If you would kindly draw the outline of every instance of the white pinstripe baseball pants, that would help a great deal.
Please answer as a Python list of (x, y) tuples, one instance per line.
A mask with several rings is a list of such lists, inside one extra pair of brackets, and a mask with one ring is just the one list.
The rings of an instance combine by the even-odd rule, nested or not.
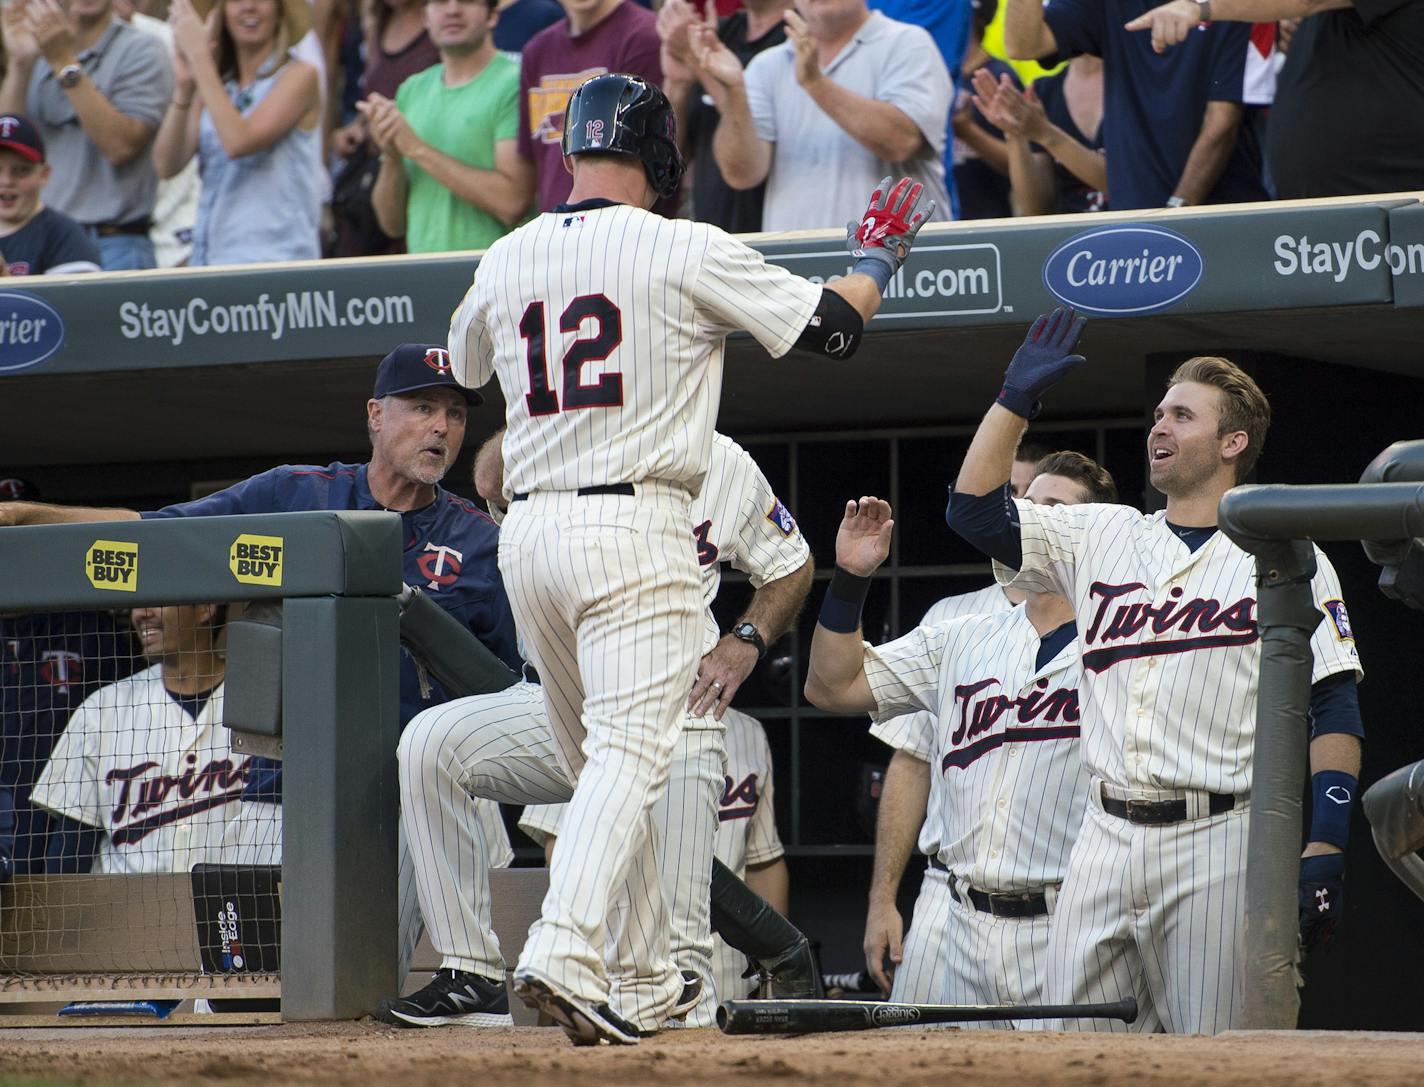
[(551, 727), (562, 763), (576, 783), (551, 865), (549, 892), (515, 971), (539, 976), (596, 1005), (611, 998), (602, 956), (613, 899), (628, 879), (633, 896), (646, 895), (647, 962), (623, 963), (647, 990), (638, 1006), (672, 1007), (683, 983), (671, 956), (668, 911), (658, 873), (655, 835), (650, 834), (650, 809), (666, 787), (669, 768), (701, 652), (704, 612), (696, 554), (690, 543), (690, 494), (681, 488), (652, 482), (639, 485), (636, 496), (579, 496), (571, 492), (539, 492), (512, 504), (499, 541), (499, 563), (519, 630), (541, 676)]
[(947, 872), (933, 867), (927, 867), (914, 906), (910, 926), (902, 946), (902, 961), (894, 975), (890, 1000), (911, 1003), (937, 1003), (942, 988), (945, 960), (950, 897)]
[(1237, 980), (1244, 901), (1248, 810), (1241, 807), (1209, 817), (1162, 825), (1136, 825), (1103, 812), (1096, 778), (1080, 835), (1074, 846), (1050, 934), (1048, 1000), (1053, 1003), (1101, 1002), (1136, 997), (1139, 1020), (1131, 1025), (1112, 1020), (1045, 1021), (1044, 1029), (1212, 1034), (1234, 1027), (1241, 1008)]
[[(1042, 1003), (1045, 984), (1051, 915), (1020, 918), (995, 917), (949, 895), (945, 955), (938, 1002), (954, 1004), (1013, 1004)], [(964, 1029), (1012, 1029), (1016, 1024), (1008, 1020), (961, 1023)]]
[[(521, 682), (501, 692), (459, 699), (419, 714), (404, 733), (399, 751), (402, 823), (412, 855), (421, 911), (444, 966), (500, 978), (505, 962), (491, 925), (487, 837), (467, 802), (469, 796), (511, 804), (551, 804), (569, 801), (574, 790), (559, 762), (540, 687)], [(680, 968), (690, 969), (711, 981), (708, 883), (715, 833), (701, 823), (713, 822), (726, 766), (721, 727), (690, 727), (680, 737), (667, 789), (654, 809), (653, 828), (660, 835), (664, 890), (672, 900), (672, 957)], [(624, 961), (635, 971), (648, 956), (636, 947), (615, 951), (616, 930), (605, 947), (605, 958), (615, 964), (610, 999), (617, 1011), (643, 1029), (656, 1029), (659, 1006), (638, 1006), (642, 985), (623, 983), (615, 965)], [(640, 907), (630, 904), (614, 910), (628, 940), (646, 940)]]

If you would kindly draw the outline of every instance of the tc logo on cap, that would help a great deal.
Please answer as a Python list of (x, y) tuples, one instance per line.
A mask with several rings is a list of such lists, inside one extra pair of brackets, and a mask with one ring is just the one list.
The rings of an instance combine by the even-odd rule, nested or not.
[(450, 374), (451, 366), (448, 351), (440, 348), (430, 348), (425, 352), (424, 361), (431, 369), (443, 374)]
[(15, 116), (0, 116), (0, 138), (9, 138), (21, 127), (21, 122)]

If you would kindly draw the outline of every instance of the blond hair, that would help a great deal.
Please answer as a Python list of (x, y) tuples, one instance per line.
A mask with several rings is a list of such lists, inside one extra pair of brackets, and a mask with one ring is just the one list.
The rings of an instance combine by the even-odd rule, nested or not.
[(1237, 482), (1247, 477), (1254, 467), (1264, 446), (1265, 437), (1271, 421), (1271, 408), (1264, 393), (1249, 375), (1228, 359), (1212, 356), (1201, 356), (1186, 360), (1174, 372), (1168, 382), (1169, 387), (1188, 382), (1211, 386), (1221, 391), (1221, 414), (1217, 434), (1219, 438), (1233, 432), (1241, 431), (1247, 435), (1247, 446), (1235, 461)]

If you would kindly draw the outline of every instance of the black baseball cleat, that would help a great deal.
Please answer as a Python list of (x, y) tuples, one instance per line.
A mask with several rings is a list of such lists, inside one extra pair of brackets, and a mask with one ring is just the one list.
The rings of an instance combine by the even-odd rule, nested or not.
[(819, 966), (815, 953), (807, 938), (803, 936), (795, 945), (776, 958), (760, 963), (768, 976), (770, 997), (774, 999), (819, 999), (824, 997)]
[(400, 1027), (430, 1027), (448, 1025), (480, 1027), (513, 1026), (504, 983), (473, 973), (443, 968), (436, 972), (427, 986), (408, 997), (382, 999), (374, 1015), (379, 1021)]
[(704, 981), (695, 971), (684, 969), (680, 971), (684, 984), (677, 1001), (669, 1012), (667, 1018), (671, 1020), (683, 1020), (700, 1004), (704, 989)]
[(635, 1045), (642, 1035), (638, 1028), (620, 1016), (606, 1003), (593, 1005), (548, 981), (527, 973), (515, 974), (513, 985), (514, 992), (526, 1005), (539, 1011), (558, 1023), (576, 1046), (589, 1046), (601, 1044), (620, 1045)]

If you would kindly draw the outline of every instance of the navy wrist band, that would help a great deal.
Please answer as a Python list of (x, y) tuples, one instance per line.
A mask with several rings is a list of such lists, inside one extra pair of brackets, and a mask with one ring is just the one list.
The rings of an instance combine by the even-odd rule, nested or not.
[(997, 402), (1011, 412), (1027, 420), (1033, 420), (1041, 410), (1041, 403), (1026, 392), (1006, 384), (1001, 387), (997, 398)]
[(852, 268), (852, 272), (867, 275), (875, 281), (882, 295), (893, 277), (894, 270), (889, 262), (869, 256), (861, 256)]
[(873, 579), (852, 574), (837, 566), (834, 572), (822, 604), (818, 622), (828, 630), (838, 633), (853, 633), (860, 629), (862, 608)]
[(1343, 771), (1325, 770), (1312, 775), (1312, 815), (1309, 841), (1329, 843), (1343, 850), (1348, 842), (1350, 817), (1357, 786), (1357, 778)]

